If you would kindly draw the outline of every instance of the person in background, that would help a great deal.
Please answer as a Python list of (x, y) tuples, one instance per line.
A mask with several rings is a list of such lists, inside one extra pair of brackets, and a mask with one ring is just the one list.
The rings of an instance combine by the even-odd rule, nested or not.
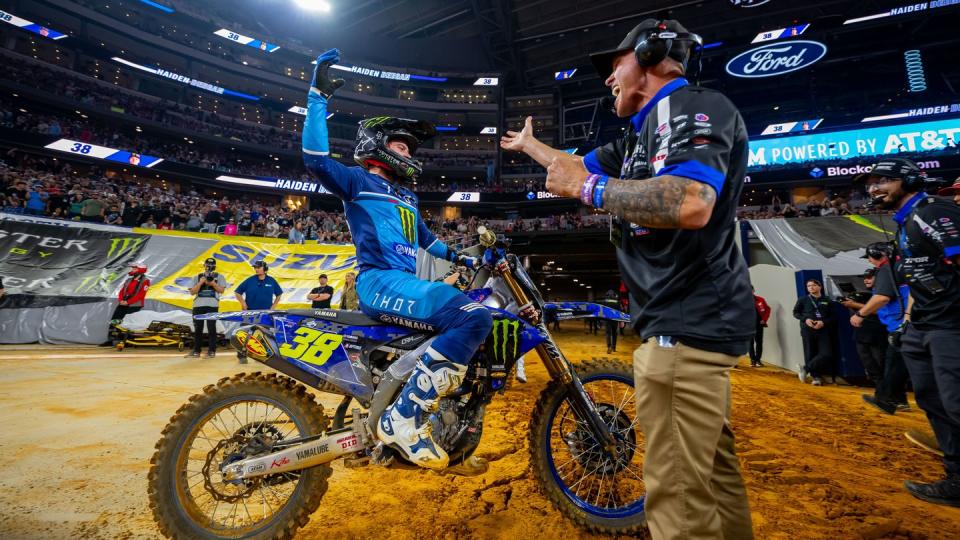
[(144, 223), (141, 224), (140, 228), (147, 229), (157, 229), (157, 227), (152, 216), (149, 216)]
[(834, 317), (830, 300), (822, 295), (822, 285), (817, 279), (808, 279), (806, 283), (807, 295), (800, 297), (794, 307), (793, 316), (801, 322), (801, 336), (803, 341), (804, 357), (804, 364), (799, 367), (798, 374), (801, 382), (805, 382), (808, 375), (812, 378), (812, 384), (817, 387), (823, 384), (822, 376), (827, 370), (832, 371), (833, 365), (833, 349), (831, 339), (831, 331), (834, 321)]
[[(854, 299), (845, 297), (840, 303), (845, 307), (855, 312), (851, 317), (851, 324), (854, 328), (854, 334), (857, 352), (868, 378), (877, 386), (883, 377), (888, 337), (886, 329), (875, 312), (861, 309), (868, 304), (869, 300), (858, 301)], [(865, 287), (872, 293), (875, 287), (875, 278), (878, 268), (870, 268), (862, 276)]]
[(883, 326), (883, 334), (886, 345), (882, 362), (881, 377), (877, 380), (875, 395), (862, 395), (864, 401), (888, 414), (893, 414), (898, 410), (908, 410), (906, 389), (909, 376), (898, 348), (889, 342), (889, 335), (898, 332), (903, 324), (904, 311), (909, 297), (909, 287), (905, 284), (896, 284), (897, 280), (889, 261), (893, 254), (892, 245), (884, 241), (867, 245), (865, 257), (874, 268), (871, 269), (873, 277), (868, 286), (873, 294), (865, 304), (855, 306), (856, 311), (850, 321), (855, 328), (862, 329), (873, 313)]
[(341, 297), (341, 302), (340, 309), (357, 311), (355, 310), (359, 310), (359, 299), (355, 288), (356, 280), (356, 274), (353, 272), (348, 272), (345, 276), (344, 288)]
[(960, 178), (958, 178), (952, 186), (939, 190), (937, 194), (942, 197), (952, 197), (954, 202), (960, 206)]
[(200, 232), (216, 233), (217, 227), (224, 223), (223, 216), (218, 207), (210, 205), (208, 210), (203, 219), (204, 225)]
[(82, 202), (81, 213), (84, 221), (103, 223), (104, 203), (97, 194), (92, 194)]
[[(618, 321), (605, 319), (605, 328), (607, 348), (607, 355), (616, 352), (618, 334), (618, 330), (626, 324)], [(601, 304), (615, 310), (619, 310), (620, 306), (617, 293), (612, 290), (608, 290), (605, 294)]]
[(224, 235), (228, 235), (235, 236), (238, 232), (238, 228), (236, 224), (234, 219), (230, 219), (228, 223), (225, 226), (223, 233)]
[(334, 288), (328, 285), (328, 276), (322, 273), (319, 277), (319, 286), (312, 289), (306, 298), (312, 301), (312, 308), (317, 309), (330, 309), (331, 305), (331, 300), (334, 292)]
[(113, 204), (109, 208), (105, 214), (104, 223), (108, 225), (122, 225), (122, 216), (117, 205)]
[(138, 262), (130, 265), (131, 269), (127, 276), (131, 276), (121, 288), (118, 294), (118, 298), (119, 302), (111, 317), (112, 321), (121, 322), (127, 314), (135, 313), (139, 311), (144, 307), (146, 295), (149, 289), (150, 281), (146, 276), (147, 272), (147, 267), (143, 262)]
[(162, 221), (157, 227), (158, 230), (173, 230), (173, 224), (170, 217), (164, 217)]
[(753, 293), (756, 316), (756, 333), (750, 347), (749, 354), (752, 367), (762, 367), (763, 334), (768, 322), (772, 310), (764, 298), (756, 294), (755, 289)]
[[(219, 309), (219, 300), (227, 285), (225, 277), (216, 272), (216, 260), (210, 256), (204, 262), (204, 271), (196, 276), (194, 285), (190, 290), (190, 294), (194, 296), (193, 309), (193, 316), (209, 313), (216, 313)], [(203, 340), (204, 321), (194, 319), (194, 344), (192, 352), (186, 356), (190, 357), (200, 357)], [(215, 357), (217, 342), (216, 320), (205, 320), (208, 335), (207, 358)]]
[(288, 236), (288, 244), (305, 244), (305, 238), (302, 229), (303, 229), (303, 225), (301, 221), (297, 221), (294, 225), (290, 230)]
[(256, 274), (247, 278), (235, 289), (235, 296), (240, 305), (242, 310), (260, 310), (275, 309), (279, 303), (283, 292), (278, 282), (272, 277), (267, 275), (268, 267), (264, 261), (260, 260), (252, 264)]
[(5, 294), (5, 289), (3, 285), (2, 278), (0, 278), (0, 299), (1, 301), (4, 297), (6, 293)]
[(48, 193), (43, 189), (42, 184), (35, 183), (28, 193), (25, 203), (26, 213), (32, 215), (42, 215), (45, 213), (48, 197)]

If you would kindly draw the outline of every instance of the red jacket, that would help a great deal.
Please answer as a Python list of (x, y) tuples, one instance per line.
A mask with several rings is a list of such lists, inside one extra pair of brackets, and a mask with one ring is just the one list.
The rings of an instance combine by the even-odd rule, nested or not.
[(763, 298), (755, 294), (754, 293), (755, 307), (758, 314), (762, 325), (766, 326), (772, 310), (764, 298)]
[(120, 290), (117, 297), (121, 301), (126, 301), (130, 306), (138, 305), (142, 307), (144, 306), (146, 296), (150, 283), (149, 279), (144, 276), (130, 278)]

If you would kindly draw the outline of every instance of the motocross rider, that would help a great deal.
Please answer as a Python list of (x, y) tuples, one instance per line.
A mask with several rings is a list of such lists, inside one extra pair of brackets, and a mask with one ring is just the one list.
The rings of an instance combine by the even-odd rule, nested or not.
[(425, 468), (442, 469), (447, 467), (449, 459), (446, 451), (433, 440), (431, 423), (426, 419), (440, 399), (460, 386), (472, 356), (491, 330), (492, 320), (488, 310), (446, 283), (420, 280), (415, 275), (417, 248), (422, 247), (432, 256), (472, 268), (477, 266), (476, 259), (458, 253), (437, 239), (420, 217), (417, 197), (410, 188), (422, 169), (420, 163), (410, 158), (418, 145), (434, 135), (436, 130), (427, 122), (388, 117), (378, 117), (360, 121), (353, 158), (362, 167), (348, 167), (330, 158), (326, 119), (328, 99), (345, 81), (329, 78), (330, 65), (339, 62), (339, 50), (333, 49), (319, 55), (307, 99), (307, 113), (302, 136), (302, 148), (305, 165), (331, 193), (341, 198), (355, 245), (359, 272), (356, 285), (361, 311), (384, 322), (437, 332), (437, 337), (419, 360), (396, 401), (383, 412), (379, 422), (378, 439), (402, 453), (407, 460)]

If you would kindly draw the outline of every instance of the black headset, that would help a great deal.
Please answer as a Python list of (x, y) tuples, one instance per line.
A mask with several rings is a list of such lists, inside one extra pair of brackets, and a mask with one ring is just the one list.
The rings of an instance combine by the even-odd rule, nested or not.
[(904, 190), (908, 192), (920, 192), (925, 188), (925, 184), (927, 180), (927, 175), (924, 171), (917, 169), (905, 175), (902, 179), (902, 183), (901, 185)]
[(865, 249), (867, 257), (875, 259), (892, 258), (894, 249), (891, 243), (887, 242), (875, 242), (868, 245)]
[[(666, 20), (661, 20), (657, 22), (656, 28), (645, 32), (635, 45), (634, 50), (638, 64), (642, 67), (650, 67), (657, 64), (669, 56), (675, 41), (695, 43), (698, 56), (698, 65), (702, 60), (703, 39), (699, 35), (692, 33), (679, 33), (666, 30)], [(682, 62), (685, 73), (693, 51), (691, 50)]]
[(268, 265), (262, 260), (260, 260), (255, 262), (251, 265), (255, 268), (263, 266), (264, 272), (268, 272)]

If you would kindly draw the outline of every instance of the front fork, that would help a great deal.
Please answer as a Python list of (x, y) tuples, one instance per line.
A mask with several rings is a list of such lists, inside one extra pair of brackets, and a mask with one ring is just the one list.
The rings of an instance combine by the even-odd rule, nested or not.
[[(536, 350), (552, 379), (557, 380), (566, 386), (569, 403), (577, 417), (586, 422), (591, 432), (603, 449), (610, 455), (616, 455), (618, 445), (609, 428), (601, 418), (591, 398), (585, 391), (579, 378), (569, 361), (554, 343), (545, 324), (537, 316), (534, 321), (539, 331), (548, 337), (546, 341), (537, 346)], [(496, 269), (514, 296), (521, 311), (531, 304), (529, 297), (517, 281), (506, 260), (501, 260)]]

